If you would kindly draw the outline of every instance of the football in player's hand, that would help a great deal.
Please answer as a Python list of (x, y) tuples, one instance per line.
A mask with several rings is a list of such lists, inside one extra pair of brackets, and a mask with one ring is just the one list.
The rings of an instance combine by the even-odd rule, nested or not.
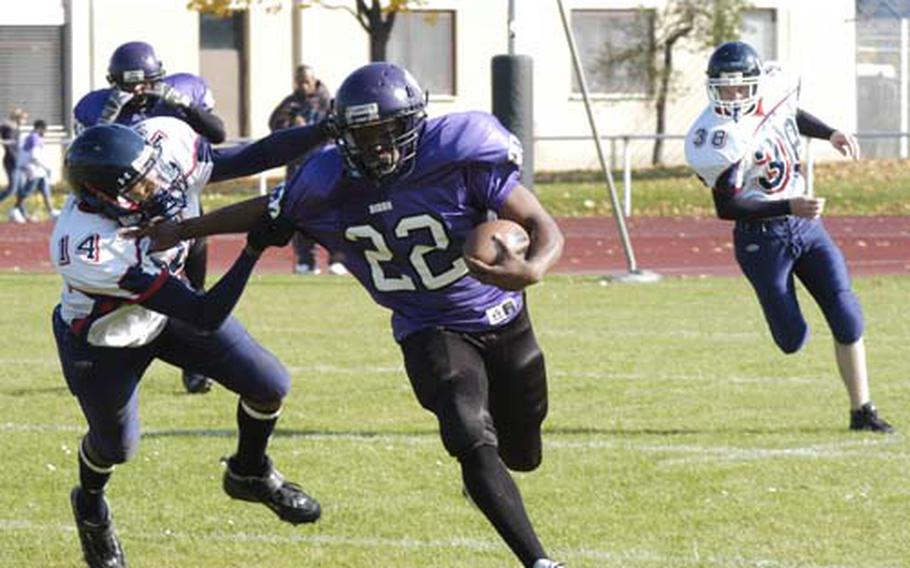
[(493, 235), (499, 235), (505, 246), (523, 258), (528, 249), (530, 242), (529, 236), (522, 226), (512, 221), (504, 219), (500, 219), (482, 223), (476, 226), (468, 235), (463, 246), (463, 255), (491, 265), (498, 263), (502, 253), (502, 246), (494, 240)]

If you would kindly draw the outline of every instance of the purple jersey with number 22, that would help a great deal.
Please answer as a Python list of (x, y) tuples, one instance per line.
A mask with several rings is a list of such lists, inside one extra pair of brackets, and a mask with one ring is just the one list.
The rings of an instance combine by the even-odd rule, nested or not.
[(271, 206), (281, 208), (279, 213), (337, 255), (378, 304), (393, 310), (392, 327), (397, 340), (423, 328), (439, 326), (458, 331), (483, 331), (508, 323), (520, 310), (523, 298), (520, 292), (507, 292), (480, 282), (469, 275), (461, 254), (462, 244), (473, 227), (488, 219), (489, 212), (498, 212), (519, 181), (521, 145), (492, 115), (482, 112), (454, 113), (428, 120), (421, 135), (413, 170), (407, 175), (379, 183), (346, 175), (343, 166), (344, 158), (336, 147), (330, 146), (310, 158), (284, 190), (275, 190)]

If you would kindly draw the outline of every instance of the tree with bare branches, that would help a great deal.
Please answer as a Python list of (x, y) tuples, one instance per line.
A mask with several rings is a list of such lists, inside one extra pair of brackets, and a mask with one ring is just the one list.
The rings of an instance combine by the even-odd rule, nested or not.
[[(639, 40), (620, 49), (607, 44), (598, 60), (598, 65), (606, 75), (618, 66), (631, 63), (644, 65), (649, 84), (654, 86), (653, 93), (656, 122), (655, 133), (662, 136), (666, 131), (666, 108), (671, 95), (674, 75), (674, 54), (681, 40), (691, 37), (696, 38), (691, 44), (700, 49), (711, 49), (723, 42), (737, 39), (740, 34), (742, 12), (751, 6), (747, 0), (669, 0), (663, 8), (655, 11), (641, 7), (642, 13)], [(662, 165), (663, 139), (657, 138), (654, 143), (652, 154), (652, 165)], [(652, 20), (648, 17), (653, 12), (653, 26), (648, 25)]]
[[(385, 61), (388, 42), (398, 13), (408, 11), (424, 4), (426, 0), (355, 0), (355, 6), (351, 7), (348, 3), (333, 2), (326, 0), (300, 0), (295, 4), (302, 9), (318, 6), (329, 9), (336, 9), (348, 11), (367, 33), (370, 39), (370, 61)], [(257, 6), (273, 11), (281, 10), (281, 0), (189, 0), (188, 8), (199, 12), (225, 16)]]

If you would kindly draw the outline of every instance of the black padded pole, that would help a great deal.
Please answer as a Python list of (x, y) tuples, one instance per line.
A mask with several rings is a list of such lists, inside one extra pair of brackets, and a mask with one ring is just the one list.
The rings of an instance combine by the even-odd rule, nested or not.
[(497, 55), (492, 58), (492, 114), (498, 118), (500, 122), (518, 138), (523, 147), (522, 184), (530, 189), (534, 190), (533, 103), (533, 59), (526, 55)]

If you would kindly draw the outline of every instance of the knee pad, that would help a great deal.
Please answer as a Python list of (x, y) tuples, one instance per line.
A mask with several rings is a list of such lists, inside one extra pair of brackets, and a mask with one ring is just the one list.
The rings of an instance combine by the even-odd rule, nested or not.
[(808, 340), (810, 332), (809, 328), (802, 316), (772, 319), (766, 312), (766, 320), (775, 343), (782, 352), (786, 354), (792, 354), (797, 352), (805, 345)]
[(263, 351), (263, 355), (257, 358), (250, 371), (256, 375), (256, 381), (249, 392), (241, 392), (241, 396), (255, 402), (266, 404), (280, 404), (290, 391), (291, 381), (290, 375), (286, 368), (270, 353)]
[(441, 436), (443, 444), (448, 453), (460, 460), (478, 446), (485, 445), (497, 446), (496, 434), (492, 424), (492, 418), (486, 410), (477, 411), (461, 404), (455, 399), (446, 403), (437, 410)]
[(534, 431), (529, 431), (519, 440), (511, 440), (500, 437), (498, 452), (500, 457), (506, 466), (512, 471), (529, 472), (538, 468), (542, 461), (542, 444), (539, 427)]
[(864, 320), (861, 306), (858, 299), (852, 291), (846, 290), (836, 294), (829, 309), (824, 309), (832, 333), (837, 341), (842, 344), (847, 345), (854, 343), (864, 334)]
[(128, 461), (134, 456), (138, 449), (140, 437), (138, 429), (134, 431), (122, 429), (120, 437), (103, 437), (92, 432), (87, 435), (86, 442), (88, 446), (85, 450), (85, 457), (92, 463), (97, 465), (98, 460), (114, 466)]

